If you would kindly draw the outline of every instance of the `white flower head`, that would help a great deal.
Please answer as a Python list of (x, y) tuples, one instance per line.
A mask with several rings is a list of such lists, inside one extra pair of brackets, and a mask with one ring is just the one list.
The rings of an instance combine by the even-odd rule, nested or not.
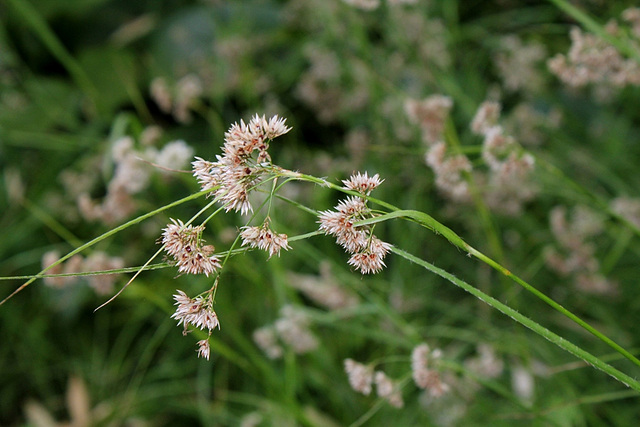
[(198, 347), (197, 351), (198, 353), (198, 357), (202, 357), (206, 359), (207, 360), (209, 360), (210, 354), (210, 346), (209, 339), (204, 339), (197, 342)]
[(193, 325), (200, 329), (207, 329), (210, 333), (213, 329), (220, 328), (218, 317), (212, 307), (213, 303), (209, 294), (207, 297), (199, 296), (193, 299), (187, 296), (185, 292), (177, 289), (177, 294), (173, 295), (177, 306), (175, 313), (170, 317), (178, 320), (178, 325), (183, 324), (184, 328), (183, 333), (185, 336), (188, 332), (188, 325)]
[(361, 193), (366, 195), (370, 194), (372, 190), (379, 186), (384, 180), (381, 180), (378, 174), (369, 177), (366, 171), (363, 175), (362, 173), (358, 172), (353, 175), (347, 180), (343, 180), (344, 188), (349, 190), (353, 190)]
[(248, 226), (242, 227), (241, 238), (242, 236), (242, 246), (247, 246), (267, 251), (270, 259), (274, 255), (280, 255), (280, 250), (283, 249), (287, 250), (291, 248), (288, 244), (288, 238), (286, 234), (279, 234), (270, 229), (268, 221), (267, 221), (261, 226)]

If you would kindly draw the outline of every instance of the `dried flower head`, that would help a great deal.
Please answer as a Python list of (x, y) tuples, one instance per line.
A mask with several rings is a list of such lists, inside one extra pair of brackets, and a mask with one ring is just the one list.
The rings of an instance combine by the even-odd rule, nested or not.
[(192, 325), (200, 329), (206, 329), (210, 332), (216, 328), (220, 328), (219, 321), (217, 315), (213, 309), (213, 302), (210, 293), (198, 296), (194, 299), (190, 298), (182, 290), (177, 290), (178, 293), (173, 296), (177, 306), (175, 313), (170, 317), (178, 320), (178, 325), (183, 324), (184, 328), (183, 333), (185, 336), (188, 332), (188, 326)]
[(368, 211), (366, 207), (364, 199), (352, 196), (349, 196), (335, 207), (336, 211), (322, 211), (319, 216), (320, 230), (323, 230), (326, 234), (335, 236), (338, 244), (344, 247), (347, 251), (352, 253), (356, 252), (366, 244), (367, 238), (366, 232), (361, 228), (355, 227), (353, 223), (366, 217)]
[(270, 164), (271, 160), (267, 151), (271, 140), (287, 132), (291, 129), (285, 125), (285, 119), (275, 116), (268, 119), (264, 116), (255, 115), (248, 124), (241, 120), (240, 123), (234, 123), (225, 134), (225, 141), (222, 148), (223, 156), (217, 156), (217, 162), (211, 162), (198, 158), (192, 163), (194, 175), (204, 191), (213, 190), (216, 197), (223, 205), (226, 211), (233, 210), (245, 214), (253, 210), (248, 198), (249, 193), (260, 183), (266, 167)]
[(208, 337), (207, 339), (201, 340), (197, 343), (198, 347), (197, 351), (198, 353), (198, 357), (202, 357), (208, 360), (209, 360), (210, 354), (210, 345)]
[(204, 242), (201, 237), (204, 227), (200, 226), (184, 225), (183, 221), (171, 219), (172, 223), (168, 224), (163, 231), (161, 242), (165, 251), (172, 256), (175, 261), (180, 273), (195, 274), (205, 274), (207, 277), (217, 271), (221, 266), (219, 258), (213, 254), (215, 248), (210, 245), (203, 245)]
[[(391, 248), (390, 244), (383, 242), (374, 235), (370, 226), (355, 226), (356, 222), (373, 217), (373, 213), (366, 207), (366, 201), (363, 197), (349, 196), (335, 207), (335, 211), (322, 211), (319, 215), (320, 228), (325, 234), (335, 236), (338, 244), (344, 247), (346, 251), (352, 254), (348, 263), (365, 274), (376, 273), (385, 267), (384, 258)], [(352, 175), (350, 179), (343, 181), (345, 188), (357, 190), (363, 194), (368, 194), (382, 182), (377, 174), (372, 177), (358, 173), (357, 175)]]
[(358, 171), (357, 174), (353, 175), (348, 179), (342, 181), (345, 189), (356, 191), (363, 194), (368, 195), (370, 194), (372, 190), (379, 186), (384, 180), (380, 180), (379, 174), (369, 177), (366, 171), (363, 175)]
[(269, 221), (267, 220), (260, 226), (248, 226), (242, 227), (242, 231), (240, 235), (242, 239), (242, 246), (248, 246), (252, 248), (256, 248), (267, 251), (269, 254), (270, 259), (274, 254), (279, 256), (281, 248), (287, 250), (291, 248), (288, 244), (288, 239), (286, 234), (280, 234), (275, 232), (269, 228)]
[(349, 265), (351, 265), (363, 273), (361, 274), (376, 273), (383, 269), (386, 266), (383, 260), (391, 248), (391, 244), (382, 241), (372, 234), (366, 245), (359, 252), (352, 255), (348, 262)]

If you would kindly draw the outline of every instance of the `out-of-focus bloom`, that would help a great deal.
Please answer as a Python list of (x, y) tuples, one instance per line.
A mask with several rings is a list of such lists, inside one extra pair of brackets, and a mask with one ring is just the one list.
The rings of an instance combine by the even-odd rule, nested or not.
[(359, 302), (358, 296), (349, 289), (338, 282), (331, 272), (329, 263), (323, 261), (320, 265), (320, 276), (292, 273), (288, 273), (288, 283), (294, 288), (301, 291), (305, 296), (317, 304), (332, 310), (336, 310), (356, 306)]
[[(586, 33), (576, 27), (569, 32), (572, 43), (569, 51), (566, 55), (558, 54), (547, 61), (548, 68), (565, 83), (574, 87), (581, 87), (591, 83), (603, 86), (616, 87), (620, 88), (629, 85), (640, 86), (640, 65), (633, 59), (625, 59), (616, 48), (597, 35)], [(620, 36), (620, 30), (616, 21), (612, 19), (605, 27), (606, 32), (615, 37)]]
[(484, 101), (478, 109), (471, 123), (471, 129), (474, 133), (483, 135), (492, 127), (497, 125), (500, 116), (501, 106), (498, 102), (492, 101)]
[(343, 0), (343, 2), (356, 8), (364, 10), (373, 10), (377, 9), (380, 5), (380, 0)]
[(429, 365), (434, 365), (441, 356), (441, 352), (438, 348), (432, 351), (425, 342), (415, 347), (412, 352), (411, 361), (412, 376), (416, 385), (420, 388), (428, 390), (433, 397), (439, 397), (449, 390), (449, 386), (441, 380), (439, 372), (434, 368)]
[(372, 389), (373, 375), (373, 370), (370, 366), (366, 366), (349, 358), (344, 360), (344, 364), (345, 372), (347, 373), (349, 382), (353, 390), (357, 391), (365, 395), (369, 395)]
[(374, 377), (374, 381), (376, 385), (377, 395), (382, 398), (383, 398), (393, 406), (397, 408), (401, 408), (405, 405), (398, 385), (393, 382), (385, 373), (381, 371), (376, 371)]
[(442, 140), (446, 120), (453, 105), (453, 100), (449, 97), (441, 95), (433, 95), (421, 101), (410, 99), (405, 102), (405, 111), (410, 120), (420, 126), (422, 130), (425, 142), (430, 145)]
[(425, 162), (431, 167), (434, 172), (436, 180), (435, 183), (437, 188), (443, 195), (456, 202), (468, 202), (471, 198), (470, 188), (465, 175), (471, 173), (472, 169), (471, 161), (463, 154), (453, 155), (446, 155), (447, 147), (444, 142), (440, 142), (433, 145), (425, 155)]
[(257, 329), (253, 333), (253, 340), (270, 359), (277, 359), (283, 356), (284, 350), (279, 344), (276, 329), (271, 325)]

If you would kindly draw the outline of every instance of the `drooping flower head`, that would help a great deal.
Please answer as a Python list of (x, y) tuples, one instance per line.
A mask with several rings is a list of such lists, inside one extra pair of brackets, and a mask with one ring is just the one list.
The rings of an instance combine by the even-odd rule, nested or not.
[(199, 296), (193, 299), (187, 296), (185, 292), (177, 290), (178, 293), (173, 296), (177, 306), (175, 313), (170, 317), (178, 320), (178, 325), (182, 324), (184, 328), (183, 334), (188, 334), (188, 325), (192, 325), (200, 329), (211, 331), (220, 327), (219, 321), (217, 315), (213, 309), (213, 303), (210, 294), (203, 296)]

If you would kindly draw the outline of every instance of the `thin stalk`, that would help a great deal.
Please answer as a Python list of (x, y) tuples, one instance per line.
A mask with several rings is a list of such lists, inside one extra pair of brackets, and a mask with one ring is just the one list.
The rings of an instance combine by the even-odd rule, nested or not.
[(201, 191), (171, 203), (133, 219), (107, 232), (80, 246), (59, 259), (59, 260), (42, 270), (37, 274), (19, 287), (1, 301), (0, 302), (0, 306), (1, 306), (10, 299), (36, 280), (37, 276), (41, 275), (52, 268), (84, 250), (109, 237), (127, 228), (170, 208), (202, 196), (208, 193), (210, 191)]
[[(349, 194), (357, 195), (391, 210), (392, 212), (356, 223), (355, 225), (363, 225), (372, 224), (394, 218), (402, 218), (409, 219), (436, 233), (442, 235), (453, 244), (501, 273), (512, 280), (543, 301), (557, 311), (573, 321), (619, 353), (636, 365), (640, 367), (640, 360), (622, 347), (552, 299), (501, 265), (469, 245), (452, 230), (440, 223), (430, 216), (422, 212), (410, 210), (402, 210), (386, 202), (342, 188), (323, 179), (291, 171), (281, 170), (283, 175), (298, 179), (313, 182)], [(574, 346), (570, 349), (560, 344), (555, 337), (552, 341), (576, 355), (584, 353), (589, 356), (590, 360), (580, 357), (589, 362), (593, 359), (598, 360), (600, 365), (599, 369), (604, 369), (601, 361), (578, 347)], [(625, 377), (635, 383), (640, 387), (639, 383), (629, 377)], [(503, 306), (511, 312), (518, 313), (507, 306)], [(394, 248), (393, 252), (403, 252)], [(484, 295), (477, 289), (472, 287), (472, 289)], [(447, 276), (454, 277), (443, 271)], [(624, 384), (629, 382), (625, 379)], [(556, 335), (558, 339), (563, 339)]]
[(396, 210), (396, 211), (374, 218), (361, 221), (355, 225), (365, 225), (383, 221), (394, 218), (402, 218), (409, 219), (437, 233), (442, 235), (453, 244), (478, 259), (490, 266), (515, 282), (563, 315), (567, 317), (595, 336), (639, 367), (640, 365), (640, 360), (609, 338), (580, 318), (546, 295), (501, 265), (468, 244), (454, 232), (428, 215), (419, 211), (405, 210)]
[(640, 382), (623, 373), (600, 359), (540, 325), (534, 321), (513, 309), (449, 273), (419, 258), (400, 249), (393, 247), (390, 251), (436, 274), (478, 298), (489, 305), (563, 349), (606, 373), (627, 386), (635, 390), (640, 392)]

